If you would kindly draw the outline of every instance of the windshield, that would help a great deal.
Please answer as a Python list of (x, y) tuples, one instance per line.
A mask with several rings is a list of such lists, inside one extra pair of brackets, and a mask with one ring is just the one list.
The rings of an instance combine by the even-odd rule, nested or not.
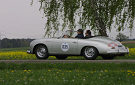
[(77, 31), (68, 30), (64, 32), (61, 36), (62, 37), (66, 36), (67, 38), (67, 36), (71, 38), (75, 38), (76, 34), (77, 36)]

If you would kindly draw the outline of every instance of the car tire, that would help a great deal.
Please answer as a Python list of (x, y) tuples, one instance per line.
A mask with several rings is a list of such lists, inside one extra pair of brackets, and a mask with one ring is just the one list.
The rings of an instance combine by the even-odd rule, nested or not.
[(106, 56), (108, 55), (104, 55), (101, 57), (105, 60), (111, 60), (115, 58), (115, 56), (109, 56), (111, 55)]
[(56, 56), (57, 59), (62, 60), (66, 59), (68, 56)]
[(35, 54), (38, 59), (47, 59), (49, 57), (47, 48), (46, 47), (42, 45), (38, 45), (35, 50)]
[(95, 60), (97, 58), (98, 54), (98, 52), (96, 48), (94, 47), (85, 47), (83, 50), (83, 54), (86, 59), (91, 60)]

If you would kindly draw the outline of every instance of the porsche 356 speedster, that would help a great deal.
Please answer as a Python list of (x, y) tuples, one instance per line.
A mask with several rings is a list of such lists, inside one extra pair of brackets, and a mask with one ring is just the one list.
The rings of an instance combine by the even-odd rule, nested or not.
[(60, 37), (54, 38), (41, 39), (35, 40), (30, 43), (30, 50), (27, 51), (27, 53), (31, 54), (35, 54), (38, 59), (46, 59), (50, 56), (56, 56), (57, 59), (65, 59), (69, 56), (83, 56), (87, 59), (90, 60), (94, 60), (99, 56), (100, 56), (104, 59), (112, 59), (117, 56), (124, 56), (124, 55), (129, 53), (129, 49), (127, 48), (118, 41), (116, 40), (110, 39), (109, 37), (99, 36), (93, 36), (93, 37), (86, 39), (79, 39), (71, 37), (69, 38)]

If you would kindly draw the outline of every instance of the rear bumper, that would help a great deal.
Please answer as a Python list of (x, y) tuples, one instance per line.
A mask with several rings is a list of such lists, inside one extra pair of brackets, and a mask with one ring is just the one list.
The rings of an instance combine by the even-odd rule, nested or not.
[(125, 54), (129, 54), (129, 49), (124, 47), (123, 48), (111, 49), (107, 51), (107, 54), (119, 56), (124, 56)]

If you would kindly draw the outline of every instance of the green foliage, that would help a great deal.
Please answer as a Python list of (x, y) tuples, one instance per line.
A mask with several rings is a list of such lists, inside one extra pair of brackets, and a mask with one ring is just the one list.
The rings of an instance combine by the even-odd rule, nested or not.
[(107, 35), (105, 34), (107, 30), (111, 31), (112, 27), (111, 28), (112, 24), (115, 25), (116, 29), (119, 31), (124, 30), (126, 27), (133, 28), (133, 23), (135, 15), (135, 0), (40, 0), (41, 5), (40, 9), (44, 11), (45, 17), (47, 17), (47, 22), (45, 26), (46, 33), (44, 34), (48, 35), (46, 34), (50, 35), (54, 30), (53, 34), (54, 33), (59, 30), (62, 30), (67, 28), (70, 29), (74, 29), (78, 27), (75, 25), (80, 25), (84, 30), (86, 27), (90, 27), (94, 32), (100, 32), (101, 35)]

